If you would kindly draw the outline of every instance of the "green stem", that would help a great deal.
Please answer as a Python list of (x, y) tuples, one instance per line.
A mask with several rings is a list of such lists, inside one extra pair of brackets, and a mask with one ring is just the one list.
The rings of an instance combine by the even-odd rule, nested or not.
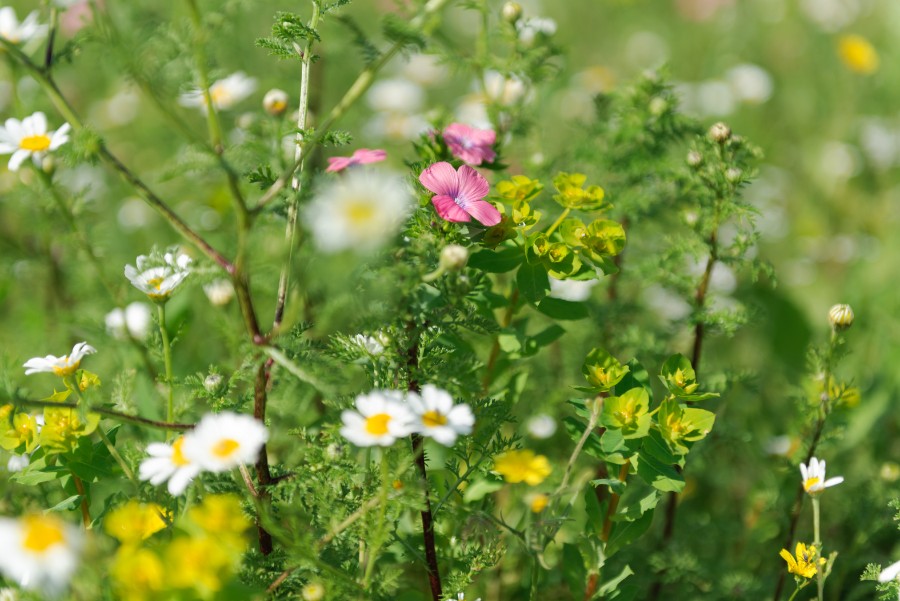
[[(821, 554), (822, 549), (820, 533), (820, 501), (818, 495), (814, 494), (812, 497), (813, 515), (814, 535), (814, 544), (816, 556), (815, 562), (818, 564), (818, 558)], [(823, 601), (824, 583), (824, 575), (820, 566), (816, 565), (816, 569), (818, 596), (818, 601)]]
[(594, 399), (592, 411), (589, 420), (588, 424), (570, 457), (565, 469), (563, 478), (561, 483), (553, 495), (557, 496), (565, 491), (575, 463), (583, 448), (586, 442), (596, 426), (603, 406), (603, 397), (599, 396)]
[(210, 139), (216, 152), (221, 153), (223, 148), (222, 143), (223, 136), (221, 123), (210, 91), (210, 84), (207, 66), (207, 59), (205, 49), (206, 37), (201, 16), (196, 0), (186, 0), (189, 10), (194, 31), (193, 42), (193, 49), (200, 89), (203, 95), (206, 104), (207, 122)]
[(99, 425), (96, 431), (101, 440), (107, 448), (111, 455), (119, 465), (128, 479), (137, 487), (139, 484), (135, 476), (133, 471), (115, 447), (115, 446), (105, 433), (103, 431)]
[(384, 537), (384, 532), (390, 482), (390, 475), (386, 449), (382, 449), (381, 456), (381, 484), (379, 498), (379, 508), (375, 541), (371, 544), (366, 565), (363, 583), (364, 587), (368, 589), (375, 566), (378, 554), (380, 551)]
[[(157, 304), (159, 326), (163, 348), (163, 355), (165, 367), (165, 377), (168, 390), (167, 391), (166, 422), (174, 422), (174, 389), (172, 367), (172, 357), (170, 341), (166, 325), (165, 310), (165, 303)], [(167, 434), (167, 440), (171, 437)]]
[(796, 586), (795, 590), (788, 600), (789, 601), (794, 601), (795, 598), (799, 592), (802, 588), (800, 585)]
[(544, 234), (548, 237), (555, 231), (572, 210), (567, 207), (558, 218), (548, 229)]
[[(149, 419), (123, 413), (110, 409), (94, 405), (87, 405), (87, 412), (94, 413), (120, 421), (128, 423), (166, 430), (183, 431), (193, 429), (196, 425), (187, 423), (172, 423)], [(32, 407), (39, 407), (66, 408), (75, 409), (79, 408), (79, 403), (36, 400), (16, 399), (12, 399), (13, 404)]]
[(87, 492), (83, 482), (74, 472), (70, 470), (76, 490), (81, 498), (80, 506), (84, 528), (87, 530), (91, 529), (92, 520), (90, 513)]

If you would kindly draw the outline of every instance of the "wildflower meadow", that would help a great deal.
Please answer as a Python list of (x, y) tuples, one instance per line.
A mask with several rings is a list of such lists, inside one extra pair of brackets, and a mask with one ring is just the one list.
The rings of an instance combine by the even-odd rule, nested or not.
[(300, 599), (304, 601), (891, 600), (900, 598), (900, 444), (898, 440), (900, 224), (900, 3), (893, 0), (393, 0), (0, 0), (0, 600), (160, 601)]

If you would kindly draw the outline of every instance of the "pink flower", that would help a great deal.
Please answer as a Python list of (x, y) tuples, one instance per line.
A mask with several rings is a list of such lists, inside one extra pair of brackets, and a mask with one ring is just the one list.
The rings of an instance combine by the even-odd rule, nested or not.
[(355, 151), (351, 157), (328, 157), (329, 165), (325, 172), (339, 172), (353, 165), (374, 163), (382, 161), (386, 159), (386, 151), (380, 149), (372, 150), (363, 148)]
[(431, 200), (438, 214), (445, 220), (453, 222), (470, 222), (472, 217), (486, 226), (493, 226), (500, 222), (501, 214), (493, 205), (483, 199), (489, 192), (489, 183), (477, 171), (467, 165), (462, 165), (457, 172), (448, 162), (439, 162), (425, 169), (420, 175), (419, 180), (425, 188), (436, 194)]
[(497, 155), (492, 148), (496, 138), (494, 130), (485, 130), (474, 128), (458, 123), (453, 123), (446, 127), (443, 133), (443, 138), (449, 147), (453, 155), (467, 163), (478, 166), (484, 162), (493, 162)]

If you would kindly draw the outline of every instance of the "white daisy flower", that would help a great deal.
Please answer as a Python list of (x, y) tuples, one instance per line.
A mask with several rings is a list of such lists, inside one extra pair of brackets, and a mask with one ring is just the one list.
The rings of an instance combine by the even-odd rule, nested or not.
[(234, 288), (232, 282), (227, 279), (221, 278), (204, 285), (203, 290), (211, 304), (215, 306), (223, 306), (228, 304), (234, 296)]
[(7, 167), (12, 171), (17, 171), (23, 162), (30, 157), (36, 166), (40, 167), (44, 156), (49, 152), (55, 150), (68, 141), (69, 124), (65, 123), (55, 131), (49, 131), (46, 116), (41, 112), (37, 112), (20, 121), (13, 118), (7, 119), (3, 127), (0, 127), (0, 154), (12, 154)]
[(204, 416), (193, 431), (186, 435), (183, 450), (184, 456), (189, 460), (196, 463), (204, 470), (214, 472), (223, 472), (243, 464), (251, 464), (255, 462), (269, 435), (267, 428), (258, 420), (250, 416), (226, 411), (218, 414), (208, 414)]
[(884, 582), (889, 582), (897, 578), (898, 575), (900, 575), (900, 560), (883, 569), (880, 574), (878, 578), (879, 582), (886, 583)]
[(377, 249), (394, 237), (404, 221), (413, 209), (414, 201), (409, 189), (401, 177), (383, 172), (364, 169), (355, 169), (341, 177), (334, 179), (320, 190), (304, 210), (305, 221), (309, 224), (317, 246), (324, 252), (332, 253), (347, 249), (365, 252)]
[(7, 465), (7, 469), (10, 473), (22, 471), (30, 464), (30, 454), (24, 453), (20, 455), (14, 454), (9, 458)]
[(820, 492), (829, 487), (842, 483), (845, 479), (842, 477), (835, 477), (827, 480), (825, 479), (826, 469), (826, 463), (824, 460), (820, 461), (813, 456), (808, 467), (802, 463), (800, 465), (803, 486), (805, 491), (812, 495)]
[(187, 437), (181, 436), (170, 445), (163, 443), (152, 443), (148, 445), (147, 450), (149, 457), (143, 460), (139, 467), (139, 478), (143, 481), (148, 481), (155, 486), (168, 481), (168, 492), (175, 496), (181, 495), (194, 478), (201, 472), (200, 466), (186, 457), (182, 450)]
[[(224, 79), (217, 81), (210, 85), (209, 91), (212, 102), (216, 110), (228, 110), (251, 95), (256, 90), (257, 84), (256, 78), (248, 77), (244, 72), (237, 72)], [(179, 101), (182, 106), (191, 107), (199, 107), (206, 111), (206, 101), (203, 91), (198, 88), (189, 92), (182, 94)]]
[(81, 534), (78, 529), (64, 522), (53, 514), (33, 514), (16, 519), (0, 518), (0, 546), (4, 551), (0, 556), (0, 571), (5, 577), (26, 589), (38, 589), (49, 595), (55, 595), (62, 592), (76, 568), (81, 544)]
[(2, 7), (0, 10), (0, 37), (16, 44), (21, 43), (26, 43), (33, 39), (44, 36), (47, 30), (47, 26), (38, 23), (39, 11), (33, 11), (21, 22), (18, 21), (15, 11), (12, 7)]
[(442, 445), (451, 446), (455, 443), (458, 435), (471, 434), (475, 419), (470, 407), (466, 404), (455, 404), (449, 392), (429, 384), (422, 387), (420, 394), (412, 392), (407, 395), (407, 400), (417, 418), (415, 425), (416, 431), (425, 436), (429, 436)]
[(380, 341), (373, 337), (362, 334), (357, 334), (351, 338), (355, 343), (369, 354), (373, 356), (379, 356), (385, 351), (384, 346)]
[(341, 435), (352, 443), (360, 447), (375, 446), (390, 446), (399, 438), (408, 435), (414, 431), (415, 416), (403, 402), (403, 395), (399, 391), (389, 390), (377, 390), (355, 398), (357, 411), (345, 410), (342, 414), (343, 426), (340, 431)]
[(142, 340), (147, 336), (151, 323), (151, 307), (145, 303), (132, 302), (125, 309), (115, 308), (105, 316), (105, 323), (107, 331), (117, 339), (126, 339), (126, 332), (130, 333), (135, 339)]
[(557, 431), (557, 422), (553, 417), (547, 414), (538, 414), (529, 419), (526, 426), (529, 433), (532, 437), (539, 439), (546, 439), (551, 437)]
[(71, 376), (79, 368), (80, 362), (84, 356), (95, 353), (96, 349), (84, 342), (81, 342), (74, 345), (72, 351), (69, 355), (58, 357), (50, 355), (42, 358), (38, 357), (30, 359), (22, 366), (26, 368), (25, 375), (30, 375), (36, 373), (49, 372), (61, 377)]
[(598, 280), (579, 280), (565, 279), (563, 280), (550, 277), (550, 292), (548, 296), (559, 299), (574, 302), (582, 302), (590, 298), (592, 289), (595, 285), (599, 283)]
[(156, 302), (165, 302), (190, 273), (191, 260), (187, 255), (181, 254), (177, 256), (171, 253), (166, 253), (161, 261), (155, 261), (153, 256), (142, 255), (137, 257), (136, 266), (129, 265), (125, 266), (124, 274), (134, 287), (144, 293), (152, 300)]

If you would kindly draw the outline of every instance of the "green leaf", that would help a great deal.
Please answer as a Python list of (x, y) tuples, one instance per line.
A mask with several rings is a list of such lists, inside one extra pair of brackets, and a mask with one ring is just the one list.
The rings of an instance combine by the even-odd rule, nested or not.
[(606, 548), (607, 557), (609, 557), (630, 544), (648, 530), (652, 522), (653, 515), (654, 511), (648, 511), (635, 520), (631, 521), (614, 522)]
[(499, 490), (505, 485), (502, 480), (479, 479), (472, 482), (468, 485), (463, 495), (463, 502), (468, 503), (479, 501), (487, 495)]
[(538, 311), (550, 317), (560, 320), (578, 320), (586, 318), (589, 314), (587, 305), (585, 303), (568, 301), (551, 297), (545, 297), (537, 306)]
[(587, 571), (585, 568), (585, 563), (578, 548), (572, 544), (564, 544), (562, 551), (562, 559), (560, 566), (562, 570), (562, 574), (570, 590), (578, 590), (584, 587), (587, 579)]
[(715, 421), (715, 414), (709, 411), (697, 408), (688, 407), (684, 409), (684, 421), (692, 425), (692, 430), (682, 438), (688, 441), (696, 441), (706, 437), (712, 429)]
[(69, 511), (75, 509), (80, 503), (82, 496), (77, 494), (72, 496), (43, 511), (46, 513), (57, 511)]
[(637, 474), (648, 484), (659, 490), (666, 492), (680, 492), (684, 489), (685, 483), (683, 476), (670, 464), (663, 463), (651, 454), (646, 452), (642, 449), (638, 454)]
[(467, 265), (474, 268), (490, 273), (505, 273), (513, 270), (524, 262), (525, 256), (519, 248), (513, 247), (493, 251), (485, 249), (470, 255)]
[(718, 397), (718, 393), (707, 393), (697, 392), (698, 385), (695, 372), (689, 360), (681, 354), (676, 354), (668, 358), (661, 369), (660, 379), (672, 395), (684, 401), (700, 401)]
[(605, 479), (599, 479), (591, 480), (590, 483), (593, 487), (606, 486), (609, 488), (610, 492), (621, 496), (624, 493), (626, 486), (625, 482), (615, 479), (603, 478)]
[(545, 297), (550, 288), (547, 272), (543, 265), (524, 263), (519, 267), (516, 278), (518, 289), (523, 298), (532, 303), (536, 303)]
[(627, 564), (620, 573), (620, 574), (601, 585), (598, 590), (596, 597), (603, 598), (622, 598), (613, 594), (620, 590), (619, 585), (626, 579), (635, 573)]
[(621, 429), (623, 438), (627, 439), (644, 437), (648, 434), (652, 419), (648, 412), (649, 408), (649, 395), (643, 387), (630, 389), (622, 395), (605, 399), (600, 417), (600, 423), (609, 429)]
[(629, 390), (636, 388), (643, 388), (651, 398), (653, 393), (650, 381), (650, 377), (648, 372), (637, 359), (633, 359), (627, 363), (628, 371), (619, 383), (617, 383), (613, 389), (614, 394), (620, 395)]
[(405, 20), (393, 13), (387, 13), (382, 21), (382, 31), (386, 38), (404, 47), (408, 47), (412, 46), (421, 49), (426, 46), (426, 42), (418, 29)]
[[(583, 435), (587, 425), (574, 417), (569, 416), (563, 419), (563, 424), (567, 433), (573, 441), (577, 443)], [(602, 438), (594, 431), (587, 439), (583, 448), (584, 452), (598, 459), (605, 460), (606, 456), (602, 449), (601, 444)]]

